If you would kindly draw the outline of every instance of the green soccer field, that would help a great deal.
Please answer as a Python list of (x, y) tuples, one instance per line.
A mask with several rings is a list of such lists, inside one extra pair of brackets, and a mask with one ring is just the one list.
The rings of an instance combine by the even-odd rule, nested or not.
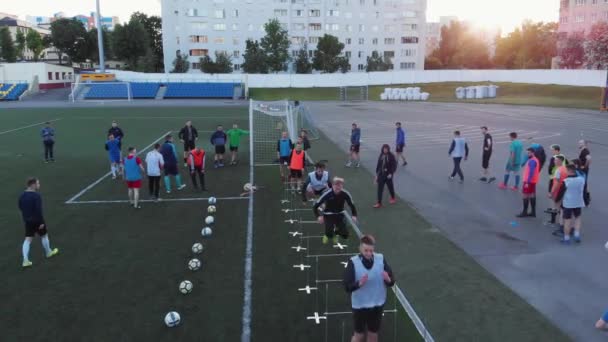
[[(208, 138), (217, 125), (248, 127), (248, 108), (204, 108), (160, 108), (24, 109), (4, 111), (0, 123), (0, 155), (7, 165), (0, 172), (5, 196), (0, 197), (0, 242), (3, 285), (0, 289), (2, 299), (0, 329), (3, 341), (87, 340), (92, 341), (170, 341), (235, 341), (241, 339), (244, 296), (244, 278), (249, 198), (240, 197), (244, 183), (249, 181), (249, 139), (243, 138), (239, 165), (217, 169), (210, 168), (212, 149)], [(301, 239), (288, 235), (289, 230), (304, 230), (303, 225), (286, 223), (285, 219), (314, 220), (310, 207), (291, 212), (283, 210), (302, 205), (299, 201), (281, 205), (281, 200), (293, 197), (293, 193), (285, 192), (278, 176), (278, 167), (255, 167), (255, 182), (264, 186), (255, 196), (253, 216), (254, 220), (251, 336), (253, 341), (347, 341), (352, 331), (348, 297), (336, 279), (342, 279), (343, 261), (356, 250), (352, 239), (344, 250), (322, 245), (319, 238)], [(180, 171), (188, 188), (167, 194), (161, 186), (163, 202), (149, 202), (145, 181), (142, 190), (142, 209), (136, 210), (128, 205), (125, 183), (110, 178), (107, 154), (103, 147), (110, 122), (115, 119), (125, 133), (123, 148), (134, 146), (145, 156), (146, 150), (171, 130), (175, 136), (188, 118), (199, 131), (199, 142), (207, 151), (207, 192), (195, 192), (184, 169)], [(39, 176), (51, 245), (61, 250), (56, 258), (45, 260), (39, 240), (34, 240), (30, 254), (34, 267), (25, 270), (20, 267), (23, 225), (15, 203), (28, 176)], [(383, 338), (387, 341), (418, 340), (417, 332), (390, 291), (385, 314)], [(38, 124), (51, 119), (56, 130), (55, 163), (44, 164)], [(207, 239), (201, 236), (209, 195), (218, 198), (213, 235)], [(190, 249), (196, 241), (204, 245), (201, 270), (193, 272), (187, 269), (187, 261), (194, 256)], [(164, 314), (172, 309), (181, 313), (182, 325), (171, 330), (163, 324)], [(186, 296), (179, 293), (178, 286), (181, 280), (192, 280), (195, 290)], [(308, 224), (306, 235), (320, 236), (321, 227)], [(314, 264), (315, 270), (299, 271), (294, 264)], [(319, 323), (306, 319), (315, 313), (328, 317)], [(307, 285), (320, 289), (308, 295), (298, 289)], [(308, 245), (308, 252), (297, 253), (291, 246)], [(314, 260), (306, 254), (339, 254)], [(183, 151), (177, 141), (178, 155)]]

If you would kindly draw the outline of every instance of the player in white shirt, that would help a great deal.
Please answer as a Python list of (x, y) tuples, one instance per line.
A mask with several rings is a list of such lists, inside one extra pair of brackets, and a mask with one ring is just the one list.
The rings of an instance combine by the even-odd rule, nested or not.
[(160, 185), (161, 175), (161, 171), (164, 165), (164, 160), (162, 154), (159, 152), (161, 145), (157, 143), (152, 151), (148, 152), (146, 156), (145, 161), (147, 168), (147, 172), (149, 183), (149, 190), (151, 198), (156, 201), (161, 200), (159, 196)]
[(305, 204), (308, 198), (318, 197), (324, 192), (332, 187), (332, 186), (329, 174), (325, 169), (325, 165), (322, 163), (315, 163), (315, 171), (309, 173), (306, 182), (303, 184), (301, 194), (302, 192), (302, 200)]

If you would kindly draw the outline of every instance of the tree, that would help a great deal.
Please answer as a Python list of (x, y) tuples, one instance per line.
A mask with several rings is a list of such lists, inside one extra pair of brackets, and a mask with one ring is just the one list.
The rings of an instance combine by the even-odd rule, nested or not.
[(244, 63), (242, 64), (242, 68), (245, 73), (256, 74), (264, 74), (268, 73), (267, 57), (261, 47), (258, 41), (254, 41), (249, 39), (246, 42), (246, 47), (244, 55), (243, 53)]
[(288, 50), (290, 45), (288, 33), (286, 30), (282, 28), (280, 22), (275, 18), (264, 24), (264, 27), (266, 34), (261, 40), (260, 45), (266, 56), (266, 60), (270, 71), (275, 72), (284, 71), (286, 68), (286, 64), (289, 59), (289, 54)]
[(367, 59), (366, 72), (382, 71), (386, 71), (389, 70), (390, 66), (390, 61), (385, 61), (382, 56), (379, 55), (377, 51), (373, 51), (372, 56), (368, 56)]
[(575, 33), (568, 36), (563, 42), (558, 54), (559, 58), (559, 67), (567, 69), (576, 69), (580, 68), (583, 64), (585, 60), (584, 41), (584, 35)]
[(51, 22), (51, 40), (53, 45), (58, 51), (58, 56), (61, 65), (63, 58), (62, 59), (63, 54), (67, 55), (71, 61), (75, 58), (78, 60), (83, 54), (83, 52), (79, 50), (86, 46), (86, 31), (82, 23), (75, 19), (62, 18)]
[(441, 61), (436, 57), (432, 56), (430, 56), (425, 59), (425, 63), (424, 68), (426, 70), (432, 70), (441, 69), (442, 67)]
[(551, 67), (552, 58), (557, 55), (557, 24), (540, 22), (524, 21), (522, 25), (505, 37), (496, 39), (496, 52), (494, 58), (494, 65), (509, 69), (546, 69)]
[(15, 41), (16, 53), (17, 58), (21, 60), (25, 59), (24, 58), (24, 54), (26, 46), (26, 38), (24, 34), (21, 30), (18, 30)]
[(32, 29), (33, 30), (29, 30), (26, 36), (26, 45), (29, 50), (32, 51), (34, 61), (38, 61), (41, 54), (44, 49), (43, 41), (41, 35), (37, 31)]
[(297, 57), (295, 61), (295, 68), (296, 73), (301, 74), (310, 74), (312, 71), (312, 65), (310, 62), (307, 49), (307, 45), (305, 43), (304, 45), (298, 52)]
[(151, 48), (149, 48), (144, 56), (139, 57), (137, 64), (137, 71), (147, 73), (153, 73), (157, 71), (158, 63), (157, 56)]
[(344, 67), (344, 61), (340, 56), (344, 48), (344, 44), (339, 42), (338, 37), (326, 34), (320, 38), (317, 45), (317, 49), (314, 54), (313, 61), (313, 65), (314, 69), (327, 73), (333, 73), (339, 70), (341, 66)]
[(488, 68), (492, 66), (489, 55), (489, 46), (463, 22), (456, 21), (452, 21), (449, 26), (443, 26), (441, 29), (441, 40), (437, 49), (431, 53), (430, 57), (434, 67), (439, 67), (451, 69), (458, 69), (462, 68), (475, 69), (481, 69)]
[(8, 27), (2, 27), (0, 30), (0, 56), (3, 60), (7, 62), (12, 63), (16, 62), (16, 51), (12, 37)]
[(173, 64), (173, 68), (171, 72), (172, 73), (184, 73), (188, 72), (189, 68), (188, 56), (185, 54), (180, 54), (174, 59)]
[[(92, 28), (87, 34), (86, 43), (87, 45), (83, 52), (84, 59), (90, 60), (96, 63), (99, 63), (98, 41), (98, 37), (97, 28)], [(105, 60), (109, 60), (113, 58), (112, 47), (112, 32), (107, 30), (106, 28), (102, 28), (102, 33), (104, 56)]]
[(155, 56), (157, 63), (155, 67), (156, 71), (164, 71), (164, 66), (163, 61), (164, 59), (162, 41), (162, 19), (157, 16), (148, 16), (145, 14), (140, 12), (136, 12), (131, 15), (131, 20), (135, 20), (141, 22), (148, 35), (150, 48), (152, 52)]
[(128, 24), (123, 25), (117, 24), (114, 30), (112, 40), (112, 51), (117, 58), (126, 62), (129, 70), (137, 70), (137, 63), (140, 59), (140, 57), (144, 56), (149, 48), (149, 40), (143, 24), (137, 20), (131, 19)]
[(215, 61), (212, 60), (208, 55), (201, 58), (200, 61), (200, 70), (205, 73), (213, 74), (230, 73), (233, 71), (231, 58), (224, 52), (215, 52)]
[(588, 68), (595, 69), (608, 69), (608, 23), (598, 23), (593, 26), (588, 34), (587, 39), (584, 45), (585, 57), (585, 63)]

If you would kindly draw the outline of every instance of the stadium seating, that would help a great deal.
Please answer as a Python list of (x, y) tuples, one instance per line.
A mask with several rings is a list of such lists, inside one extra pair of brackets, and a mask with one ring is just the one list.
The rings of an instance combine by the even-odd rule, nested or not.
[(8, 83), (6, 84), (0, 84), (0, 101), (12, 101), (19, 100), (19, 98), (28, 88), (28, 84), (24, 83)]
[(158, 91), (160, 87), (160, 83), (139, 83), (133, 82), (131, 84), (132, 98), (155, 98)]
[(165, 94), (164, 98), (232, 98), (235, 85), (234, 83), (167, 83), (167, 91)]
[(85, 94), (85, 99), (128, 99), (128, 90), (125, 84), (114, 84), (96, 83), (92, 83), (88, 85), (90, 87), (89, 91)]

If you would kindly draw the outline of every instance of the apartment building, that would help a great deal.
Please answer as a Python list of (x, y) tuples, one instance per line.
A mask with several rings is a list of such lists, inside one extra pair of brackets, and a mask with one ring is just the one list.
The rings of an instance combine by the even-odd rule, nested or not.
[(588, 33), (593, 25), (601, 21), (608, 22), (608, 0), (560, 0), (560, 10), (559, 27), (558, 31), (562, 37), (575, 33)]
[(225, 52), (231, 56), (235, 72), (240, 72), (247, 39), (259, 40), (265, 35), (264, 24), (275, 17), (289, 33), (291, 43), (290, 52), (293, 58), (306, 43), (309, 55), (313, 56), (319, 38), (326, 34), (334, 35), (345, 45), (344, 53), (349, 59), (352, 72), (364, 71), (367, 57), (375, 51), (389, 59), (394, 70), (419, 69), (424, 68), (426, 20), (426, 0), (208, 0), (161, 0), (162, 7), (164, 63), (169, 70), (177, 54), (187, 54), (191, 67), (191, 72), (198, 72), (200, 58), (206, 55), (214, 56), (216, 51)]

